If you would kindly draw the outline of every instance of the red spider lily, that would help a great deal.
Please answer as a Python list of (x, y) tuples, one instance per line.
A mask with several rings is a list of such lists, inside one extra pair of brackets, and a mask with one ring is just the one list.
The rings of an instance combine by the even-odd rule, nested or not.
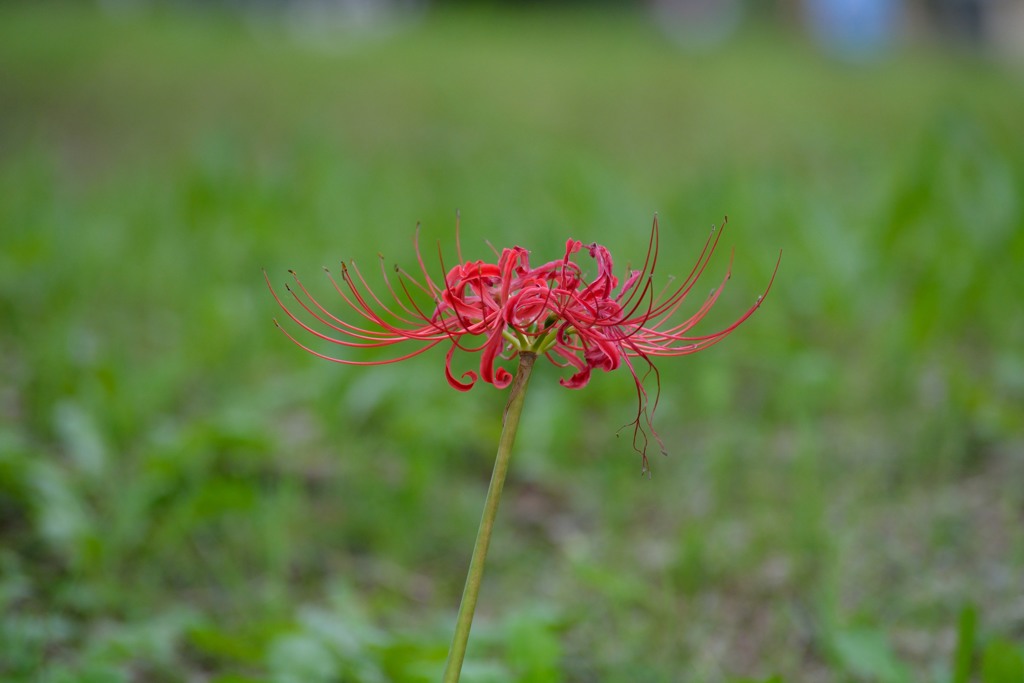
[[(685, 281), (655, 293), (652, 280), (658, 259), (659, 233), (656, 216), (642, 269), (628, 271), (622, 284), (613, 273), (613, 260), (607, 247), (569, 239), (563, 257), (535, 268), (529, 265), (529, 251), (519, 246), (502, 250), (496, 263), (463, 261), (456, 234), (459, 261), (438, 284), (429, 274), (416, 238), (417, 259), (422, 276), (420, 281), (396, 267), (397, 278), (390, 278), (381, 258), (380, 269), (391, 304), (376, 295), (354, 263), (341, 266), (341, 283), (327, 272), (338, 295), (355, 314), (356, 324), (336, 316), (320, 305), (291, 270), (296, 287), (286, 287), (304, 314), (301, 318), (284, 303), (267, 280), (274, 297), (289, 318), (302, 329), (323, 340), (349, 348), (372, 349), (413, 341), (421, 345), (409, 353), (382, 360), (358, 361), (324, 355), (302, 344), (289, 332), (284, 333), (301, 348), (321, 358), (350, 365), (381, 365), (405, 360), (447, 341), (445, 373), (450, 386), (466, 392), (480, 379), (502, 389), (512, 381), (512, 374), (499, 364), (499, 358), (510, 359), (523, 352), (544, 355), (557, 366), (572, 368), (574, 374), (559, 381), (565, 388), (581, 388), (589, 382), (593, 368), (608, 372), (625, 365), (634, 378), (638, 400), (633, 446), (643, 456), (643, 471), (648, 472), (648, 429), (666, 452), (651, 422), (661, 388), (654, 357), (689, 355), (717, 343), (753, 314), (770, 289), (776, 273), (758, 300), (728, 327), (706, 335), (687, 334), (713, 307), (730, 276), (731, 266), (720, 283), (689, 318), (677, 320), (675, 316), (707, 266), (721, 236), (721, 229), (712, 233)], [(455, 350), (481, 354), (479, 373), (470, 370), (457, 379), (450, 368)], [(596, 262), (597, 276), (588, 281), (573, 256), (585, 249)], [(657, 389), (652, 401), (644, 385), (650, 373), (654, 373)], [(428, 310), (417, 303), (415, 292), (425, 293), (434, 303)], [(635, 359), (641, 359), (646, 366), (638, 370)]]

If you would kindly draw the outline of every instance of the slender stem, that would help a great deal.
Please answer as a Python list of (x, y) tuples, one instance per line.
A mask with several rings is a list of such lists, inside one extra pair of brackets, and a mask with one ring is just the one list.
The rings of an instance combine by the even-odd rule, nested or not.
[(497, 511), (524, 402), (526, 390), (536, 357), (533, 352), (521, 352), (519, 366), (506, 406), (496, 459), (475, 544), (457, 619), (456, 626), (443, 678), (443, 683), (458, 683), (460, 676), (481, 584), (486, 557)]

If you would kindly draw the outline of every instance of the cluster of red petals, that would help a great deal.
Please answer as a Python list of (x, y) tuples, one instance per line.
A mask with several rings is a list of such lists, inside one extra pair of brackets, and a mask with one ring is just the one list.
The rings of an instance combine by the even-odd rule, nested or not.
[[(680, 319), (677, 312), (703, 273), (720, 238), (721, 230), (712, 233), (687, 278), (657, 293), (653, 288), (653, 276), (658, 257), (658, 223), (655, 219), (643, 268), (627, 271), (622, 282), (613, 273), (613, 258), (605, 246), (568, 239), (563, 257), (535, 267), (530, 264), (528, 251), (519, 246), (502, 250), (495, 263), (463, 260), (459, 249), (459, 263), (447, 271), (443, 282), (436, 282), (428, 272), (416, 239), (416, 247), (421, 279), (396, 268), (394, 278), (380, 262), (388, 301), (375, 294), (356, 266), (342, 264), (340, 282), (327, 271), (336, 292), (352, 312), (349, 321), (331, 313), (313, 297), (292, 271), (295, 287), (287, 287), (297, 307), (289, 308), (271, 286), (271, 292), (287, 316), (299, 327), (322, 340), (348, 348), (372, 349), (410, 342), (421, 344), (411, 352), (382, 360), (352, 360), (330, 356), (311, 349), (285, 330), (291, 341), (318, 357), (344, 364), (373, 365), (392, 363), (416, 356), (440, 344), (448, 344), (444, 374), (452, 387), (467, 392), (479, 379), (502, 389), (512, 381), (512, 375), (499, 361), (524, 353), (536, 353), (573, 372), (560, 383), (572, 389), (586, 386), (594, 368), (608, 372), (626, 366), (635, 380), (639, 408), (634, 422), (634, 444), (647, 471), (647, 430), (657, 438), (651, 422), (658, 394), (651, 401), (643, 381), (651, 373), (658, 377), (653, 358), (692, 354), (719, 342), (755, 311), (771, 286), (733, 324), (710, 334), (692, 335), (689, 331), (705, 317), (722, 292), (729, 272), (695, 311)], [(479, 372), (469, 370), (457, 378), (451, 369), (455, 350), (480, 354)], [(574, 258), (583, 251), (593, 260), (597, 273), (589, 277)], [(424, 293), (434, 302), (429, 308), (418, 304)]]

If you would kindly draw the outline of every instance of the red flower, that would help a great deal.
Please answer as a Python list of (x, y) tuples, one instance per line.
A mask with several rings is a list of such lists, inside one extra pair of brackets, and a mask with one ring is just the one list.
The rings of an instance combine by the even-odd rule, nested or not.
[[(314, 299), (292, 271), (297, 289), (287, 288), (309, 322), (290, 310), (271, 287), (271, 292), (288, 317), (304, 330), (325, 341), (351, 348), (378, 348), (411, 341), (422, 345), (408, 353), (384, 360), (358, 361), (328, 356), (306, 347), (285, 330), (291, 341), (320, 358), (352, 365), (386, 364), (411, 358), (441, 343), (449, 343), (444, 372), (451, 386), (466, 392), (480, 379), (503, 389), (513, 377), (499, 362), (499, 357), (509, 359), (526, 352), (545, 356), (558, 366), (572, 368), (574, 374), (560, 381), (563, 386), (580, 389), (589, 382), (593, 368), (608, 372), (626, 365), (635, 380), (638, 402), (633, 444), (643, 458), (643, 470), (647, 472), (647, 430), (664, 446), (651, 424), (661, 387), (653, 357), (693, 354), (722, 340), (757, 309), (774, 280), (774, 272), (763, 295), (733, 323), (720, 331), (702, 335), (687, 334), (712, 308), (730, 275), (728, 271), (720, 284), (690, 317), (676, 321), (676, 314), (706, 268), (722, 232), (712, 232), (689, 276), (675, 287), (654, 293), (653, 276), (658, 257), (659, 235), (656, 217), (642, 269), (627, 272), (622, 284), (613, 273), (613, 259), (605, 246), (568, 239), (564, 257), (534, 268), (529, 265), (529, 252), (521, 247), (504, 248), (496, 263), (463, 261), (458, 249), (459, 264), (449, 270), (442, 284), (431, 279), (416, 240), (417, 259), (422, 276), (421, 282), (396, 267), (397, 283), (393, 283), (381, 261), (381, 271), (391, 304), (375, 295), (356, 266), (342, 264), (341, 284), (327, 272), (339, 296), (356, 315), (357, 325), (332, 314)], [(459, 380), (450, 369), (455, 350), (481, 354), (479, 373), (467, 370)], [(573, 256), (585, 249), (597, 266), (596, 276), (588, 281)], [(426, 311), (416, 301), (417, 290), (433, 299), (433, 307)], [(643, 381), (653, 372), (657, 388), (652, 402)], [(638, 370), (634, 360), (641, 359), (646, 366)]]

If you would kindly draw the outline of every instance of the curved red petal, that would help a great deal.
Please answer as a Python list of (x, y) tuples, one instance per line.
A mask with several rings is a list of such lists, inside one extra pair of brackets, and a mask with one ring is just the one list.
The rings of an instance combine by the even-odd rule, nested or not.
[(457, 347), (454, 343), (450, 348), (446, 355), (445, 372), (446, 379), (450, 385), (457, 390), (465, 392), (471, 390), (475, 384), (477, 379), (477, 374), (472, 371), (466, 371), (461, 377), (468, 378), (468, 382), (462, 382), (455, 378), (451, 369), (451, 363), (454, 352)]

